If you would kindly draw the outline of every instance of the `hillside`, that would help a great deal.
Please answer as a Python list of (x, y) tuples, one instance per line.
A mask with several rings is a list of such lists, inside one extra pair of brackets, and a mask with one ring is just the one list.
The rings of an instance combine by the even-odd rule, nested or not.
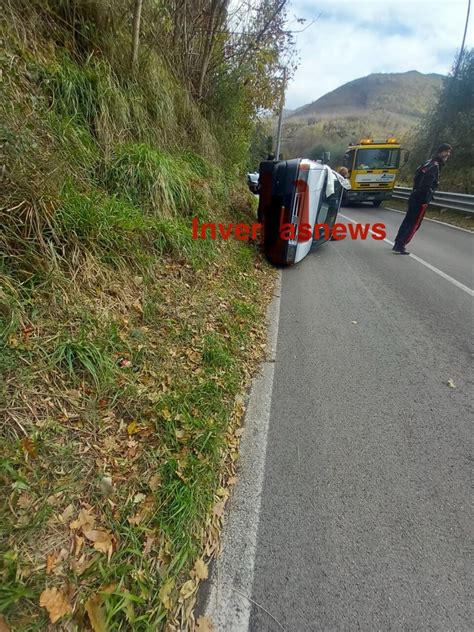
[[(254, 241), (214, 240), (193, 234), (193, 222), (253, 222), (256, 202), (246, 188), (244, 175), (257, 111), (274, 106), (285, 12), (274, 12), (266, 34), (258, 21), (246, 20), (246, 37), (236, 42), (233, 32), (225, 36), (227, 0), (208, 0), (187, 4), (118, 0), (14, 0), (0, 15), (2, 98), (0, 102), (0, 424), (2, 451), (0, 462), (0, 630), (30, 632), (52, 630), (93, 632), (194, 630), (193, 608), (200, 580), (206, 578), (209, 559), (216, 552), (222, 515), (234, 474), (245, 391), (265, 344), (265, 305), (271, 295), (274, 273), (263, 263)], [(248, 45), (258, 38), (260, 55), (249, 55)], [(265, 78), (255, 90), (256, 64)]]
[(335, 158), (339, 158), (347, 143), (365, 135), (381, 135), (394, 134), (402, 138), (417, 124), (430, 105), (436, 98), (442, 84), (443, 76), (434, 74), (425, 75), (416, 71), (411, 71), (404, 73), (372, 74), (347, 83), (313, 102), (295, 110), (284, 119), (284, 151), (286, 156), (306, 155), (312, 157), (318, 157), (322, 147), (331, 151)]

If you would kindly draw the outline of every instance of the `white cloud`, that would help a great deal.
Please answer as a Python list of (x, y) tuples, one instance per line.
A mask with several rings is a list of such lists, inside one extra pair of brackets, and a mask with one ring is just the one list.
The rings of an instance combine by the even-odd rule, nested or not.
[[(467, 6), (467, 1), (423, 0), (397, 2), (392, 0), (359, 2), (347, 0), (293, 0), (290, 13), (310, 21), (320, 16), (317, 22), (301, 33), (296, 35), (299, 54), (301, 59), (299, 67), (287, 90), (286, 107), (295, 108), (315, 100), (324, 94), (351, 80), (376, 72), (404, 72), (410, 70), (417, 70), (424, 73), (448, 73), (455, 54), (461, 43)], [(469, 28), (466, 46), (474, 46), (474, 29)], [(302, 27), (294, 25), (295, 30)]]

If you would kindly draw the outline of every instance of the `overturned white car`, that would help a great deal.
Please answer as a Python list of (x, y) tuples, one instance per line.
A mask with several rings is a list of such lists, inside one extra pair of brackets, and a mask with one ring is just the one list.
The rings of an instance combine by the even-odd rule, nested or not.
[[(269, 261), (274, 264), (287, 265), (299, 262), (307, 255), (313, 245), (330, 241), (332, 229), (336, 221), (344, 189), (350, 189), (350, 182), (326, 165), (309, 160), (300, 158), (286, 161), (263, 161), (260, 165), (258, 218), (263, 223), (264, 251)], [(325, 228), (321, 231), (314, 231), (321, 226)]]

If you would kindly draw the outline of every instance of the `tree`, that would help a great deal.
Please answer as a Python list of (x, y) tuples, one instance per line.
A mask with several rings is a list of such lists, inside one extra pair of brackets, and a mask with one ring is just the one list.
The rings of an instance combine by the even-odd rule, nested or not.
[(447, 142), (453, 145), (454, 151), (443, 173), (442, 185), (445, 189), (449, 188), (467, 193), (472, 193), (473, 187), (473, 167), (474, 161), (472, 131), (474, 127), (474, 48), (463, 53), (460, 59), (456, 58), (451, 73), (445, 80), (437, 101), (423, 120), (414, 136), (412, 157), (404, 172), (407, 174), (415, 169), (417, 165), (434, 152), (440, 143)]

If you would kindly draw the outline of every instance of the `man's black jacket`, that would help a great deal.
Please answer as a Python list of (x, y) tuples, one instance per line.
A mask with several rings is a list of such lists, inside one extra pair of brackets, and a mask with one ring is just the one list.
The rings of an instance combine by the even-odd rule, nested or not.
[(418, 167), (415, 174), (413, 188), (413, 193), (420, 203), (429, 203), (431, 200), (438, 185), (439, 180), (440, 170), (443, 164), (440, 160), (434, 159), (430, 159)]

